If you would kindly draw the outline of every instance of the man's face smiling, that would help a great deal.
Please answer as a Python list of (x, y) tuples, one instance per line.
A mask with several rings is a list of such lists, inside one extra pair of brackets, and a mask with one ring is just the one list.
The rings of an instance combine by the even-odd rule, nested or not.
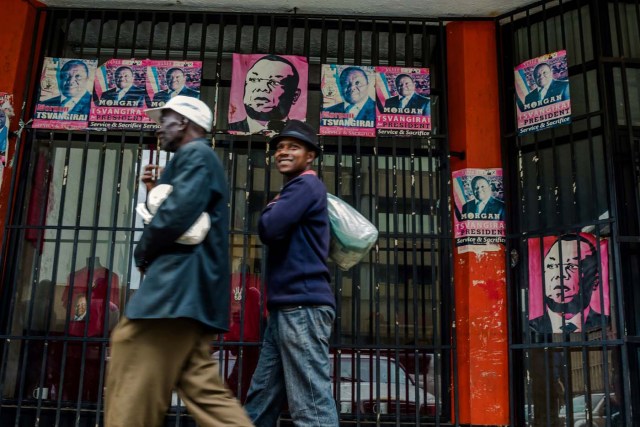
[(300, 174), (306, 170), (312, 162), (315, 157), (315, 153), (310, 149), (301, 141), (297, 139), (289, 137), (285, 137), (279, 141), (276, 149), (275, 156), (276, 166), (279, 172), (284, 175), (290, 177), (294, 177)]
[(357, 70), (349, 72), (349, 74), (341, 81), (344, 99), (350, 104), (357, 104), (368, 97), (368, 93), (369, 85), (366, 77), (363, 71)]
[(116, 71), (115, 75), (115, 79), (116, 85), (119, 89), (127, 89), (133, 85), (133, 74), (130, 69), (124, 68)]
[(68, 68), (63, 67), (63, 68), (60, 74), (61, 86), (61, 91), (62, 95), (68, 98), (74, 98), (80, 96), (85, 93), (88, 77), (87, 73), (84, 66), (75, 64), (77, 65), (72, 65)]
[(171, 91), (180, 91), (183, 87), (185, 83), (185, 77), (183, 73), (179, 70), (173, 70), (167, 78), (167, 82), (168, 86)]
[[(583, 310), (590, 302), (591, 292), (583, 292), (584, 301), (580, 301), (581, 288), (579, 266), (580, 258), (584, 258), (588, 255), (592, 255), (590, 246), (584, 242), (572, 241), (560, 240), (551, 247), (544, 260), (545, 296), (551, 303), (552, 309), (557, 312), (570, 313), (574, 314)], [(578, 246), (581, 252), (578, 253)]]
[(415, 91), (415, 84), (411, 78), (406, 76), (399, 79), (398, 92), (401, 96), (406, 97), (413, 95)]
[(534, 73), (534, 77), (536, 84), (539, 88), (543, 88), (550, 84), (552, 77), (550, 66), (544, 65), (536, 69)]
[(245, 84), (245, 90), (243, 102), (250, 116), (259, 120), (269, 120), (272, 114), (276, 112), (280, 103), (281, 98), (287, 89), (283, 83), (284, 80), (294, 75), (292, 67), (284, 62), (267, 60), (262, 59), (256, 62), (251, 69), (247, 72)]
[(482, 179), (478, 179), (475, 184), (473, 188), (473, 192), (474, 196), (477, 200), (484, 201), (491, 197), (491, 189), (490, 185), (486, 180)]

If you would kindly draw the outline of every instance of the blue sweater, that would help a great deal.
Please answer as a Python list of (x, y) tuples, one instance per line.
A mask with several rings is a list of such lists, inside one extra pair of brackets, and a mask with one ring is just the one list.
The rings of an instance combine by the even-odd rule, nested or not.
[(267, 304), (269, 311), (286, 305), (327, 305), (335, 308), (335, 299), (330, 286), (330, 276), (327, 263), (330, 235), (327, 205), (327, 192), (323, 183), (312, 173), (306, 173), (289, 181), (283, 188), (278, 198), (268, 204), (262, 213), (259, 222), (259, 235), (262, 242), (268, 247), (267, 268)]

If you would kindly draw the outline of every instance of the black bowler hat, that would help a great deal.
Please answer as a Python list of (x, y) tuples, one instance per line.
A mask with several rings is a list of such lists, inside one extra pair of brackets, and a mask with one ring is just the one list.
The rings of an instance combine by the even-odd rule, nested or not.
[(314, 150), (319, 155), (321, 151), (316, 132), (310, 125), (299, 120), (292, 119), (287, 121), (281, 132), (272, 138), (269, 143), (270, 143), (271, 148), (275, 149), (280, 140), (286, 137), (291, 137), (299, 140), (305, 143), (310, 148)]

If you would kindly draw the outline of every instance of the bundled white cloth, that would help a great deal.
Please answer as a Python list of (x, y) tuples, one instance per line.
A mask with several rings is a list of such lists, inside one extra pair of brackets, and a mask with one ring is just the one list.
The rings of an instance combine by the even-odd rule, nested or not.
[[(166, 199), (173, 190), (173, 186), (168, 184), (161, 184), (154, 187), (148, 194), (146, 203), (140, 203), (136, 206), (136, 210), (143, 220), (144, 224), (149, 224), (160, 206)], [(210, 215), (204, 211), (199, 217), (193, 225), (180, 237), (175, 242), (187, 245), (196, 245), (202, 242), (209, 232), (211, 225)]]

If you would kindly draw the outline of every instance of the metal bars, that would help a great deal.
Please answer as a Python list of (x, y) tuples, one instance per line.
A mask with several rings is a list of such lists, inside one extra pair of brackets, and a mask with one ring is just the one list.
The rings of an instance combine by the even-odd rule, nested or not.
[[(320, 65), (326, 63), (430, 67), (432, 76), (434, 134), (425, 139), (324, 137), (317, 170), (330, 191), (353, 204), (379, 227), (382, 236), (369, 258), (346, 273), (331, 265), (334, 288), (339, 307), (332, 345), (334, 373), (352, 366), (352, 379), (334, 374), (334, 393), (343, 424), (449, 425), (451, 417), (451, 397), (448, 391), (452, 353), (449, 325), (452, 305), (450, 220), (447, 207), (449, 174), (446, 120), (445, 22), (425, 19), (380, 20), (363, 18), (278, 15), (48, 9), (43, 56), (97, 58), (101, 64), (109, 58), (198, 59), (203, 61), (202, 100), (218, 107), (213, 144), (226, 169), (230, 190), (232, 331), (211, 344), (223, 375), (239, 398), (244, 398), (257, 359), (264, 317), (265, 255), (257, 235), (257, 221), (262, 208), (278, 191), (282, 180), (270, 163), (270, 151), (263, 136), (239, 137), (226, 133), (232, 52), (306, 55), (309, 63), (308, 121), (317, 128), (320, 105)], [(145, 196), (138, 183), (141, 169), (146, 163), (165, 164), (170, 158), (158, 152), (151, 132), (46, 132), (27, 129), (19, 186), (18, 208), (4, 227), (13, 237), (2, 253), (13, 260), (2, 274), (2, 301), (8, 302), (0, 335), (4, 339), (0, 369), (1, 394), (0, 421), (1, 425), (100, 425), (102, 421), (104, 372), (108, 363), (108, 334), (133, 292), (140, 286), (140, 277), (130, 258), (143, 226), (132, 208)], [(167, 425), (193, 424), (177, 398), (168, 412)], [(97, 317), (90, 307), (96, 302), (103, 308)], [(86, 300), (85, 316), (82, 312), (82, 297)], [(103, 290), (93, 282), (107, 283)], [(39, 71), (42, 58), (33, 66)]]
[[(637, 310), (638, 291), (633, 288), (638, 279), (638, 270), (629, 266), (638, 250), (624, 241), (637, 242), (639, 210), (637, 205), (638, 183), (627, 178), (634, 173), (634, 136), (639, 132), (634, 120), (638, 113), (632, 101), (634, 92), (628, 84), (638, 60), (624, 57), (634, 50), (633, 35), (640, 24), (636, 1), (557, 0), (540, 2), (499, 17), (498, 26), (503, 84), (502, 98), (504, 115), (511, 118), (503, 123), (503, 137), (510, 211), (510, 232), (506, 246), (513, 260), (509, 273), (512, 367), (511, 419), (514, 424), (549, 425), (571, 425), (582, 422), (605, 426), (633, 425), (632, 414), (638, 410), (637, 399), (630, 392), (639, 382), (630, 369), (639, 358), (624, 341), (639, 332), (626, 328)], [(562, 49), (567, 49), (572, 108), (572, 124), (519, 137), (514, 127), (516, 110), (513, 70), (520, 62)], [(576, 294), (575, 301), (588, 308), (583, 314), (603, 313), (593, 325), (583, 318), (576, 333), (555, 333), (537, 331), (539, 306), (545, 316), (554, 317), (548, 297), (557, 282), (564, 299), (573, 285), (582, 288), (586, 277), (586, 254), (592, 254), (592, 268), (598, 284)], [(570, 255), (578, 259), (576, 275), (565, 270), (558, 279), (552, 273), (558, 257), (561, 269)], [(589, 235), (593, 246), (577, 242), (572, 246), (561, 242), (564, 238)], [(614, 159), (622, 152), (627, 154), (622, 163)], [(630, 236), (623, 236), (617, 229), (631, 230)], [(569, 321), (564, 317), (559, 320), (563, 326)]]

